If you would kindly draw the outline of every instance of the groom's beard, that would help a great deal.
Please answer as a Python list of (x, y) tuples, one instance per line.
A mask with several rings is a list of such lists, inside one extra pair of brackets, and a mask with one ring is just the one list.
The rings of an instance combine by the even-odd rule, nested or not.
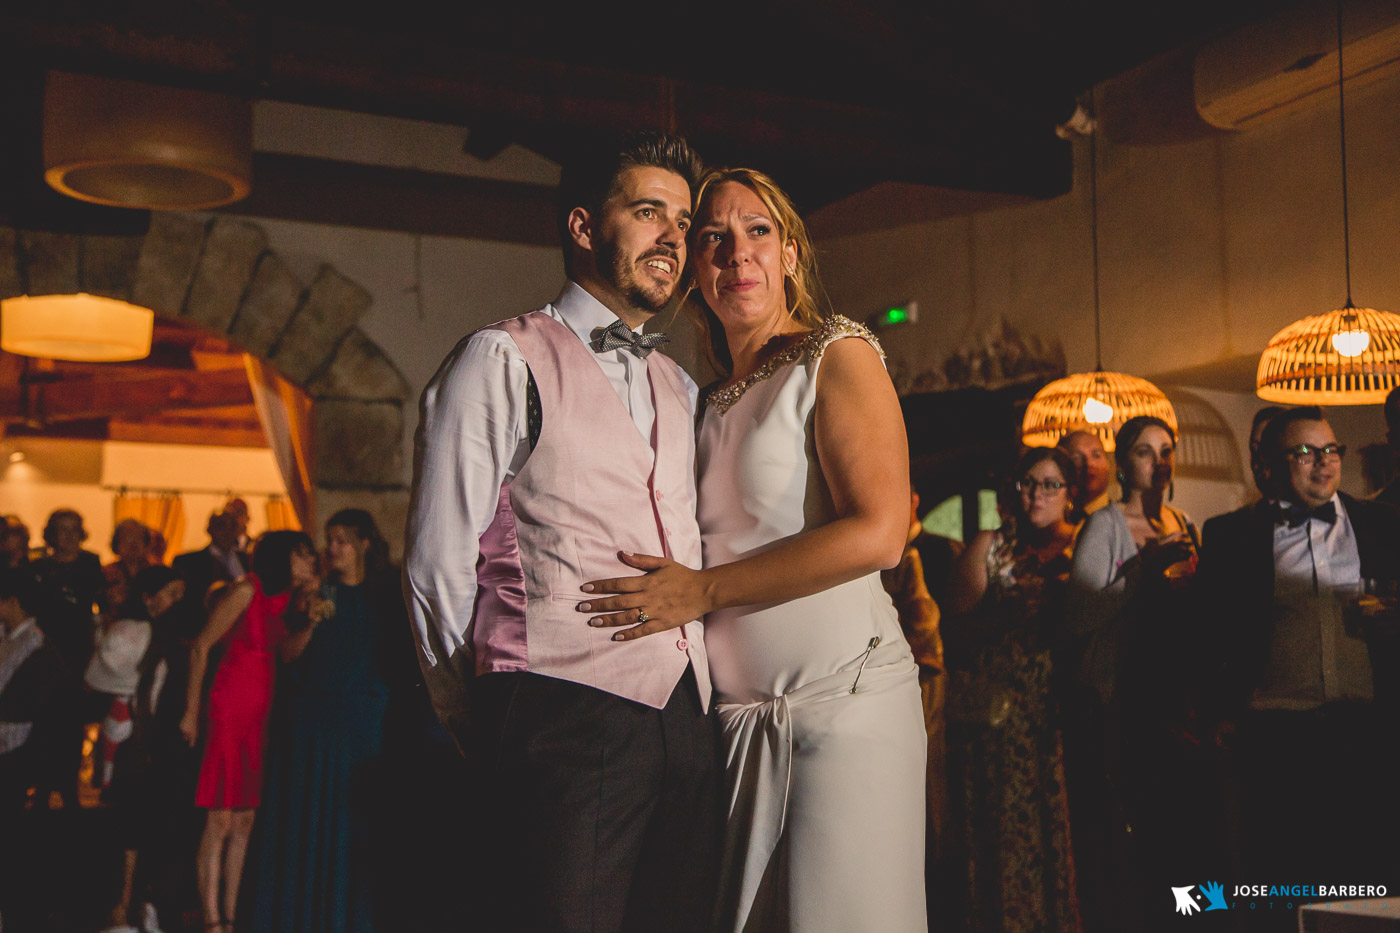
[(610, 242), (601, 242), (596, 249), (596, 262), (599, 275), (604, 278), (631, 307), (650, 314), (658, 313), (669, 304), (676, 291), (675, 284), (668, 286), (639, 279), (636, 267), (638, 261), (654, 255), (670, 257), (680, 269), (678, 258), (675, 253), (661, 250), (652, 250), (635, 261), (623, 255), (617, 244)]

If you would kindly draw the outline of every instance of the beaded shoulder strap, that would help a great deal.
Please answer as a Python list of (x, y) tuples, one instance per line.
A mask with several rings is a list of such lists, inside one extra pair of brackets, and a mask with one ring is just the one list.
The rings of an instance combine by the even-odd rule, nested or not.
[(858, 337), (868, 342), (884, 360), (885, 354), (877, 338), (868, 328), (840, 315), (833, 315), (825, 320), (821, 326), (796, 343), (772, 357), (743, 380), (710, 390), (705, 397), (706, 408), (712, 406), (721, 415), (739, 401), (748, 389), (770, 377), (784, 366), (805, 358), (812, 362), (819, 361), (830, 344), (845, 337)]

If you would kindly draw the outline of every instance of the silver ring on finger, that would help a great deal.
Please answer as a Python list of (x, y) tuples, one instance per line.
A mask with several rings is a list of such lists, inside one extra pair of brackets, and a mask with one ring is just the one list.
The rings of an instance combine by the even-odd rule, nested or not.
[(638, 622), (641, 624), (645, 624), (652, 620), (645, 610), (638, 610)]

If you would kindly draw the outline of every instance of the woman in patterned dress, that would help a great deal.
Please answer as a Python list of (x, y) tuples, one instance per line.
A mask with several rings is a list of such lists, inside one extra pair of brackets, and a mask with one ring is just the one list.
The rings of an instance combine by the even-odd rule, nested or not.
[(950, 893), (969, 930), (978, 933), (1075, 933), (1081, 928), (1070, 839), (1061, 742), (1051, 690), (1051, 651), (1060, 637), (1063, 583), (1068, 573), (1075, 529), (1067, 517), (1073, 501), (1074, 466), (1066, 454), (1055, 448), (1033, 448), (1018, 461), (1011, 516), (999, 530), (979, 532), (958, 561), (949, 608), (958, 617), (945, 627), (945, 641), (952, 679), (948, 689), (951, 829), (964, 852), (947, 863), (968, 866)]

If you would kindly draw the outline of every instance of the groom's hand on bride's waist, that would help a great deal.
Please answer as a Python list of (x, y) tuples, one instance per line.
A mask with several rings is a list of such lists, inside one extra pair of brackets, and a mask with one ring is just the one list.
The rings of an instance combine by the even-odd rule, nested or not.
[(577, 611), (591, 614), (587, 624), (596, 627), (627, 627), (613, 634), (613, 641), (625, 641), (673, 629), (700, 618), (710, 609), (705, 574), (662, 557), (619, 552), (619, 559), (628, 566), (645, 571), (642, 575), (590, 581), (580, 588), (584, 593), (597, 595), (580, 603)]

